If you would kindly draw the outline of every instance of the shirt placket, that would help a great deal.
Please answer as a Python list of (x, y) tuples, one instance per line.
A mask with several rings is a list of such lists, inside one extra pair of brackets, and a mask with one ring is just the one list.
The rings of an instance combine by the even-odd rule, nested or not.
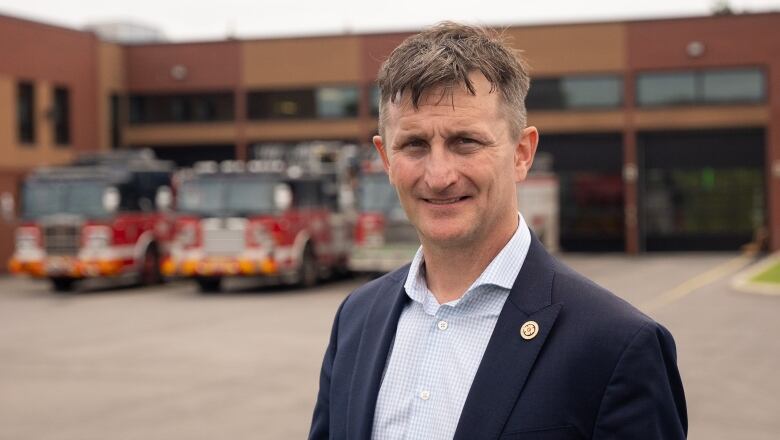
[(426, 438), (433, 439), (441, 436), (443, 418), (448, 417), (446, 412), (444, 381), (442, 376), (447, 370), (444, 364), (447, 360), (446, 349), (450, 344), (451, 322), (453, 308), (441, 305), (433, 316), (426, 314), (427, 323), (426, 327), (426, 345), (420, 369), (414, 388), (413, 410), (414, 418), (413, 427), (408, 433), (407, 438)]

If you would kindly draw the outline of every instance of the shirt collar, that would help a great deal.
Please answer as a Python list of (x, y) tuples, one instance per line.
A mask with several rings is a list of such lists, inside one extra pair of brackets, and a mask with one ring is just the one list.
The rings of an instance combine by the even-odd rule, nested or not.
[[(493, 285), (509, 291), (513, 285), (528, 252), (530, 245), (531, 237), (529, 229), (522, 215), (518, 212), (519, 222), (516, 231), (507, 243), (469, 288), (461, 298), (448, 303), (453, 306), (468, 296), (478, 287), (486, 285)], [(411, 265), (404, 285), (407, 295), (414, 301), (421, 303), (427, 312), (434, 314), (439, 305), (432, 293), (428, 290), (425, 273), (423, 249), (422, 245), (417, 251)]]

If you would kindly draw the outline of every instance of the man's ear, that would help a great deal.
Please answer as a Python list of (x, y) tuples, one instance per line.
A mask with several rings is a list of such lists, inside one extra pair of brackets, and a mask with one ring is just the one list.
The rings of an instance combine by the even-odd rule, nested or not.
[(525, 180), (530, 169), (536, 152), (539, 139), (539, 134), (536, 127), (530, 126), (523, 130), (520, 137), (517, 142), (514, 155), (515, 177), (516, 183)]
[(384, 169), (388, 175), (391, 184), (393, 183), (391, 174), (390, 169), (389, 157), (381, 136), (376, 135), (372, 137), (372, 141), (376, 149), (379, 154), (383, 164)]

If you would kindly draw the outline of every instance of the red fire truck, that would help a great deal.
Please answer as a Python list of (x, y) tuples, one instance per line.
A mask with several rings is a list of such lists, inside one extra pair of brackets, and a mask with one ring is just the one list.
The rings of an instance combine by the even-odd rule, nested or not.
[(177, 175), (177, 218), (171, 256), (163, 265), (163, 272), (169, 276), (189, 278), (196, 281), (201, 291), (210, 292), (221, 290), (223, 279), (229, 277), (255, 277), (288, 284), (296, 283), (308, 287), (330, 274), (345, 271), (350, 243), (351, 222), (345, 208), (342, 187), (344, 174), (337, 155), (330, 149), (321, 150), (311, 145), (303, 145), (250, 161), (201, 162)]
[[(47, 167), (36, 169), (24, 180), (21, 192), (20, 215), (15, 233), (15, 250), (8, 267), (12, 273), (29, 275), (36, 278), (48, 278), (56, 291), (70, 291), (76, 281), (95, 278), (129, 279), (151, 284), (161, 281), (159, 267), (162, 257), (166, 254), (172, 231), (172, 225), (164, 211), (171, 202), (172, 196), (170, 182), (173, 166), (171, 162), (156, 160), (150, 150), (82, 156), (69, 166)], [(13, 213), (13, 205), (6, 195), (5, 215)]]
[(354, 232), (354, 242), (350, 254), (349, 267), (351, 271), (375, 274), (391, 271), (411, 261), (420, 245), (416, 231), (407, 218), (394, 188), (390, 183), (378, 155), (369, 152), (362, 162), (357, 187), (357, 206), (358, 214)]

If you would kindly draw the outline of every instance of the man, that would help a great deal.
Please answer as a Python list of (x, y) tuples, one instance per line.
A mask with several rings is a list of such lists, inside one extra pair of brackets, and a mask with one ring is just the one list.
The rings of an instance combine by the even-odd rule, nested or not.
[(518, 213), (516, 184), (526, 178), (539, 141), (537, 129), (526, 126), (524, 101), (530, 82), (524, 63), (502, 41), (482, 29), (445, 22), (408, 39), (393, 52), (380, 71), (380, 135), (373, 140), (408, 217), (417, 230), (422, 245), (411, 264), (358, 288), (339, 307), (322, 367), (320, 387), (309, 438), (314, 439), (684, 439), (687, 431), (686, 407), (670, 332), (620, 299), (562, 265), (545, 251)]

